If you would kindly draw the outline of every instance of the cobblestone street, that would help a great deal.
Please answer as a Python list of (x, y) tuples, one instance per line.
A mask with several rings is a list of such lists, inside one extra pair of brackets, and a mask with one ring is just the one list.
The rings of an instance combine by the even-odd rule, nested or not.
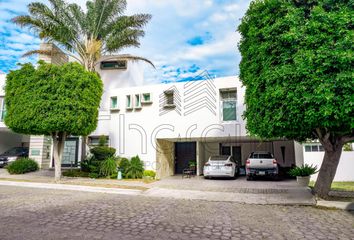
[(257, 205), (189, 200), (182, 200), (136, 196), (52, 190), (0, 186), (0, 239), (96, 239), (218, 239), (354, 239), (354, 218), (353, 213), (336, 210), (327, 210), (305, 207)]

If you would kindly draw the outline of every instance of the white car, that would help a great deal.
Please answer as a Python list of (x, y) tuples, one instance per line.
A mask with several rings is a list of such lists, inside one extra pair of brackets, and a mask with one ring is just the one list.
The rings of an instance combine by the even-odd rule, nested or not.
[(237, 164), (234, 160), (232, 156), (211, 156), (204, 166), (203, 173), (205, 178), (220, 177), (225, 177), (236, 178), (239, 173), (239, 169)]
[(246, 170), (247, 180), (251, 180), (253, 177), (258, 176), (271, 176), (275, 179), (277, 179), (278, 175), (278, 165), (276, 160), (272, 154), (268, 152), (259, 151), (257, 152), (252, 152), (246, 162)]

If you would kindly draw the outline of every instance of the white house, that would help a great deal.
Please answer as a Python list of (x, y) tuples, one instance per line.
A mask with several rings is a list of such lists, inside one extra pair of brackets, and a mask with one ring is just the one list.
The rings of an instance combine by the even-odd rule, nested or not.
[[(244, 101), (245, 90), (238, 78), (234, 76), (214, 79), (206, 72), (198, 76), (198, 81), (179, 82), (166, 84), (146, 85), (144, 81), (143, 62), (130, 60), (122, 56), (108, 56), (101, 59), (97, 65), (96, 69), (104, 83), (104, 92), (101, 103), (97, 129), (88, 138), (88, 145), (93, 146), (98, 143), (99, 137), (103, 135), (107, 137), (109, 145), (117, 149), (117, 155), (124, 157), (131, 157), (137, 155), (144, 161), (146, 168), (155, 170), (159, 178), (181, 173), (190, 161), (197, 161), (197, 174), (202, 174), (202, 168), (209, 156), (219, 154), (231, 154), (243, 166), (250, 152), (259, 150), (273, 152), (281, 167), (287, 168), (304, 163), (303, 154), (303, 146), (296, 142), (282, 139), (270, 141), (261, 141), (248, 135), (246, 131), (242, 114), (245, 108)], [(12, 146), (30, 146), (30, 157), (36, 160), (42, 168), (49, 168), (53, 167), (51, 140), (44, 136), (23, 136), (10, 132), (0, 120), (0, 150), (3, 151)], [(66, 141), (63, 160), (63, 166), (78, 166), (80, 161), (85, 158), (86, 154), (81, 152), (82, 138), (73, 136)], [(60, 63), (68, 60), (62, 56), (51, 58), (41, 56), (46, 62)], [(3, 98), (4, 92), (0, 88), (0, 113), (4, 111)], [(41, 48), (56, 47), (46, 44), (42, 44)], [(0, 85), (5, 83), (3, 74), (0, 79)]]

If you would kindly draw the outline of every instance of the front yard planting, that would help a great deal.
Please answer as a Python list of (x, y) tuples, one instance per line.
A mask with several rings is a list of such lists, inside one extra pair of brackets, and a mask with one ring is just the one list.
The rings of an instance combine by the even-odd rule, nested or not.
[(37, 162), (29, 158), (22, 158), (10, 163), (7, 167), (7, 171), (11, 174), (23, 174), (25, 173), (37, 171), (39, 168)]

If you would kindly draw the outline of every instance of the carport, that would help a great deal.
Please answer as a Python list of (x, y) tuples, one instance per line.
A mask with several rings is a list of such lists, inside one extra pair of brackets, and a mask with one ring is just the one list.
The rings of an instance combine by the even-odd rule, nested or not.
[(29, 144), (30, 140), (29, 136), (25, 135), (18, 134), (10, 131), (9, 129), (5, 128), (0, 128), (0, 153), (2, 153), (14, 147), (29, 147)]
[(277, 160), (280, 167), (286, 169), (296, 165), (300, 165), (303, 164), (303, 153), (301, 144), (291, 140), (282, 140), (262, 141), (258, 139), (247, 137), (227, 138), (229, 137), (212, 137), (208, 138), (204, 138), (188, 139), (188, 141), (181, 141), (181, 139), (157, 139), (157, 167), (158, 165), (157, 176), (160, 178), (176, 175), (181, 173), (181, 169), (188, 167), (188, 163), (194, 160), (197, 164), (197, 175), (203, 175), (203, 167), (211, 155), (232, 155), (235, 160), (239, 162), (240, 166), (245, 166), (246, 161), (251, 152), (256, 151), (267, 151), (272, 153)]

